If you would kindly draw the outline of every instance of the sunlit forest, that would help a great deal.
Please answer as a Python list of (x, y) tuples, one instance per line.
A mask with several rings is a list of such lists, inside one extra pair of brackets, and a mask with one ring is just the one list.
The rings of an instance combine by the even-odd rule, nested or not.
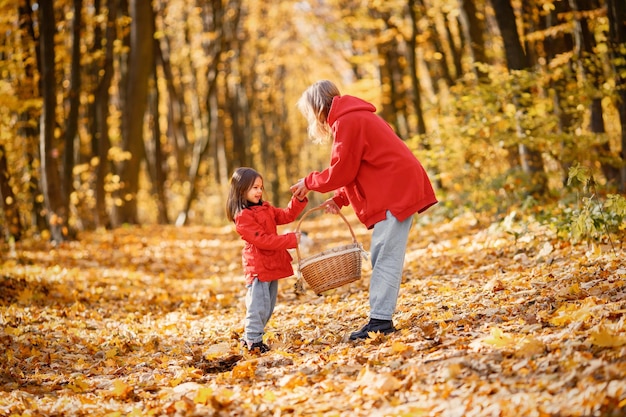
[[(626, 28), (625, 0), (108, 0), (0, 1), (0, 416), (362, 416), (509, 417), (622, 416), (626, 414)], [(241, 347), (245, 291), (241, 260), (242, 242), (224, 213), (230, 177), (236, 167), (251, 166), (264, 176), (265, 200), (282, 207), (291, 199), (290, 186), (310, 172), (328, 166), (331, 144), (313, 142), (296, 104), (306, 87), (321, 79), (333, 80), (342, 92), (369, 101), (425, 166), (440, 203), (413, 219), (392, 335), (376, 334), (359, 344), (346, 338), (367, 315), (369, 271), (366, 261), (359, 280), (324, 294), (295, 289), (296, 276), (281, 280), (277, 306), (264, 339), (272, 350), (257, 357)], [(350, 237), (339, 220), (321, 212), (307, 218), (306, 229), (315, 251)], [(370, 235), (348, 206), (343, 211), (359, 242), (369, 251)], [(316, 207), (329, 196), (310, 192), (308, 209)]]
[(307, 86), (318, 79), (331, 79), (346, 93), (368, 99), (425, 164), (436, 185), (444, 217), (466, 209), (497, 216), (505, 214), (508, 207), (557, 200), (569, 207), (577, 197), (569, 174), (593, 181), (596, 195), (617, 195), (624, 192), (625, 105), (624, 6), (620, 1), (404, 1), (308, 1), (244, 2), (235, 0), (134, 2), (73, 0), (37, 3), (32, 1), (0, 2), (2, 24), (0, 175), (4, 239), (42, 233), (56, 242), (72, 238), (78, 231), (117, 227), (124, 224), (222, 224), (225, 186), (234, 167), (253, 166), (266, 177), (268, 197), (277, 205), (289, 198), (288, 186), (312, 169), (322, 169), (327, 162), (329, 146), (312, 144), (294, 102)]

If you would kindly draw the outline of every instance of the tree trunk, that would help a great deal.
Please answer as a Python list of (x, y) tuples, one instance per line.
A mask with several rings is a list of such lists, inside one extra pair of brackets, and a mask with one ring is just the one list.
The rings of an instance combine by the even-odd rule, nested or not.
[[(447, 61), (447, 55), (441, 42), (440, 36), (437, 30), (437, 27), (432, 17), (427, 15), (426, 18), (429, 24), (430, 36), (430, 40), (435, 51), (441, 58), (434, 63), (434, 67), (440, 71), (438, 75), (436, 70), (431, 70), (434, 74), (430, 76), (435, 80), (443, 79), (449, 87), (453, 84), (453, 80)], [(421, 5), (425, 8), (423, 0), (419, 0)], [(438, 88), (438, 83), (435, 81), (435, 87)]]
[[(583, 76), (588, 83), (593, 87), (594, 94), (589, 108), (590, 116), (590, 124), (589, 128), (592, 133), (601, 134), (606, 133), (603, 114), (602, 101), (603, 94), (601, 92), (605, 77), (602, 70), (602, 63), (600, 57), (596, 54), (594, 50), (596, 46), (595, 38), (589, 27), (588, 19), (583, 12), (578, 21), (577, 30), (577, 34), (580, 39), (576, 43), (579, 48), (576, 55), (579, 57), (579, 67), (582, 68)], [(598, 159), (601, 165), (602, 171), (608, 183), (618, 185), (620, 180), (620, 173), (619, 168), (613, 163), (614, 157), (611, 150), (610, 144), (607, 139), (602, 145), (597, 146)], [(593, 0), (570, 0), (570, 4), (572, 4), (574, 9), (582, 12), (589, 11), (601, 7)]]
[(174, 76), (169, 57), (169, 46), (167, 37), (164, 37), (162, 41), (158, 45), (156, 58), (160, 64), (163, 72), (163, 77), (167, 87), (168, 97), (168, 105), (169, 109), (167, 117), (168, 123), (167, 122), (168, 129), (167, 136), (171, 142), (175, 157), (177, 178), (182, 179), (186, 178), (187, 174), (185, 167), (185, 160), (186, 150), (189, 143), (187, 127), (184, 121), (184, 116), (186, 113), (186, 108), (182, 93), (180, 94), (174, 82)]
[(43, 87), (42, 91), (43, 101), (43, 108), (41, 120), (40, 147), (41, 173), (41, 183), (46, 209), (46, 217), (52, 240), (58, 243), (67, 240), (69, 237), (67, 205), (63, 197), (58, 166), (59, 154), (59, 149), (54, 146), (55, 139), (54, 135), (56, 120), (55, 121), (56, 105), (55, 55), (54, 46), (55, 22), (53, 6), (51, 2), (42, 2), (39, 9), (41, 46), (40, 50)]
[[(494, 9), (496, 20), (503, 40), (507, 65), (508, 69), (511, 71), (528, 69), (529, 65), (527, 55), (522, 47), (518, 33), (514, 11), (509, 0), (492, 0), (492, 4)], [(532, 192), (536, 194), (544, 194), (547, 190), (547, 178), (545, 174), (541, 153), (536, 150), (531, 149), (526, 145), (520, 142), (518, 149), (512, 153), (518, 152), (521, 166), (524, 172), (530, 176), (533, 184)], [(517, 132), (519, 140), (523, 139), (523, 129), (520, 125), (520, 121), (518, 120)], [(521, 111), (525, 111), (516, 98), (515, 106)]]
[(624, 59), (626, 55), (626, 21), (626, 2), (623, 0), (607, 0), (607, 6), (609, 21), (609, 39), (613, 60), (616, 77), (615, 81), (618, 99), (616, 105), (618, 110), (621, 129), (621, 180), (619, 187), (620, 192), (626, 193), (626, 75), (626, 63)]
[(81, 68), (80, 58), (81, 58), (80, 44), (81, 38), (81, 24), (82, 0), (74, 0), (74, 19), (72, 25), (72, 41), (70, 86), (68, 96), (69, 113), (67, 119), (67, 125), (65, 133), (65, 145), (63, 163), (63, 175), (62, 190), (64, 201), (69, 202), (71, 193), (73, 189), (73, 170), (75, 163), (75, 142), (77, 137), (78, 127), (78, 118), (80, 102), (81, 76), (80, 72)]
[(0, 197), (4, 214), (5, 223), (4, 228), (4, 234), (7, 238), (11, 238), (18, 242), (21, 238), (22, 232), (22, 224), (20, 218), (16, 199), (10, 184), (10, 173), (8, 167), (5, 148), (1, 143), (0, 146)]
[[(30, 106), (19, 115), (18, 139), (26, 143), (26, 155), (28, 170), (28, 188), (33, 191), (30, 196), (32, 207), (30, 225), (37, 230), (42, 230), (46, 228), (45, 210), (43, 201), (38, 194), (41, 189), (36, 165), (38, 142), (38, 126), (32, 122), (36, 118), (34, 109)], [(23, 50), (28, 51), (23, 58), (24, 74), (25, 75), (17, 87), (17, 94), (20, 100), (25, 102), (39, 96), (42, 84), (41, 76), (38, 85), (36, 84), (35, 67), (33, 63), (40, 65), (40, 44), (35, 38), (35, 34), (33, 26), (32, 9), (29, 0), (25, 0), (18, 8), (20, 30)], [(34, 44), (34, 60), (30, 53)], [(36, 69), (41, 75), (41, 68)]]
[(131, 0), (129, 9), (131, 21), (130, 30), (130, 46), (127, 83), (125, 87), (126, 95), (122, 123), (123, 149), (130, 153), (130, 159), (122, 162), (119, 171), (122, 187), (121, 192), (115, 206), (115, 224), (119, 225), (125, 223), (134, 224), (138, 223), (137, 210), (137, 192), (139, 188), (139, 175), (142, 162), (145, 158), (144, 135), (144, 117), (146, 112), (148, 96), (148, 84), (153, 68), (154, 53), (153, 40), (155, 23), (153, 10), (150, 2), (142, 0)]
[(110, 170), (110, 164), (108, 158), (110, 143), (108, 128), (109, 105), (110, 97), (109, 90), (113, 77), (114, 67), (113, 47), (116, 34), (115, 24), (117, 17), (117, 0), (107, 0), (107, 7), (108, 11), (105, 35), (106, 39), (104, 55), (104, 61), (102, 65), (102, 76), (97, 83), (97, 87), (95, 92), (93, 131), (94, 153), (97, 157), (98, 163), (96, 167), (95, 192), (96, 211), (95, 216), (96, 227), (109, 228), (111, 224), (106, 205), (105, 179)]
[[(217, 141), (217, 129), (219, 125), (219, 103), (217, 93), (217, 81), (220, 74), (219, 67), (221, 63), (221, 55), (227, 43), (225, 28), (226, 23), (224, 10), (221, 0), (213, 0), (206, 4), (204, 26), (207, 32), (219, 34), (215, 37), (216, 41), (209, 43), (205, 52), (210, 58), (211, 66), (207, 72), (207, 78), (208, 90), (205, 103), (207, 116), (207, 128), (203, 137), (197, 139), (193, 149), (192, 161), (190, 167), (189, 180), (190, 188), (183, 209), (179, 214), (176, 221), (177, 226), (185, 225), (188, 220), (188, 213), (195, 198), (199, 167), (201, 162)], [(239, 17), (238, 8), (230, 17), (236, 23)]]
[(416, 133), (421, 136), (426, 134), (427, 130), (426, 128), (424, 115), (422, 107), (422, 101), (420, 83), (417, 73), (418, 72), (416, 55), (417, 45), (417, 36), (419, 35), (417, 23), (417, 16), (415, 8), (415, 0), (408, 0), (408, 9), (411, 26), (411, 36), (407, 43), (407, 57), (410, 74), (412, 98), (414, 111), (417, 119)]
[(445, 36), (448, 44), (454, 67), (455, 71), (455, 75), (454, 79), (456, 80), (460, 79), (463, 75), (463, 71), (461, 59), (461, 51), (463, 50), (462, 41), (457, 48), (457, 46), (450, 26), (450, 17), (449, 13), (443, 13), (443, 21), (445, 29)]
[(480, 18), (474, 0), (461, 0), (462, 5), (461, 16), (464, 23), (465, 30), (469, 39), (470, 52), (471, 52), (475, 66), (474, 70), (480, 83), (489, 83), (488, 71), (484, 67), (489, 61), (486, 54), (485, 39), (484, 37), (487, 32), (484, 18)]
[[(571, 83), (577, 81), (567, 74), (575, 74), (575, 70), (570, 61), (561, 65), (568, 68), (563, 71), (559, 71), (560, 75), (551, 77), (549, 88), (552, 94), (553, 112), (557, 118), (558, 122), (554, 133), (561, 135), (569, 135), (575, 133), (572, 132), (575, 121), (572, 110), (572, 105), (567, 101), (571, 93), (567, 90)], [(562, 54), (572, 51), (574, 47), (573, 39), (571, 34), (557, 31), (545, 37), (543, 44), (547, 65)], [(564, 184), (566, 184), (569, 170), (573, 163), (572, 150), (576, 144), (561, 140), (560, 147), (560, 152), (553, 152), (561, 166), (561, 176)], [(542, 20), (538, 29), (549, 31), (560, 24), (558, 15), (570, 13), (571, 10), (567, 2), (562, 1), (554, 3), (554, 7)]]
[(394, 25), (391, 19), (391, 14), (387, 11), (381, 11), (374, 8), (370, 8), (369, 12), (371, 16), (384, 22), (384, 28), (374, 31), (377, 38), (376, 45), (380, 64), (378, 65), (379, 71), (380, 83), (383, 88), (381, 95), (383, 98), (382, 103), (381, 116), (391, 125), (399, 136), (406, 139), (409, 135), (408, 130), (406, 110), (406, 94), (403, 81), (404, 75), (404, 71), (400, 57), (398, 52), (400, 48), (398, 47), (397, 37), (389, 34), (399, 32), (398, 28)]
[[(153, 72), (153, 83), (150, 102), (150, 120), (152, 136), (151, 141), (146, 145), (150, 150), (147, 154), (147, 159), (150, 171), (153, 188), (153, 192), (156, 198), (158, 213), (157, 223), (162, 224), (168, 224), (167, 202), (165, 196), (165, 189), (164, 187), (166, 179), (164, 168), (163, 154), (161, 144), (161, 130), (159, 120), (159, 94), (156, 65)], [(154, 40), (155, 54), (158, 47), (158, 41)]]

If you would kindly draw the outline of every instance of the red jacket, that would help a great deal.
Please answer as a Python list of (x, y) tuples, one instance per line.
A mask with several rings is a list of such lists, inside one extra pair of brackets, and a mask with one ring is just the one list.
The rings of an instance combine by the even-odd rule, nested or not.
[(305, 207), (308, 201), (307, 199), (300, 201), (294, 197), (285, 209), (272, 207), (268, 202), (264, 202), (260, 205), (251, 206), (240, 211), (235, 218), (236, 229), (246, 243), (242, 253), (243, 266), (247, 284), (251, 284), (255, 277), (264, 282), (285, 278), (293, 275), (292, 258), (286, 249), (297, 248), (297, 239), (295, 233), (277, 234), (277, 225), (286, 224), (295, 220)]
[(431, 183), (424, 168), (408, 147), (384, 120), (375, 114), (376, 109), (373, 105), (356, 97), (344, 95), (335, 97), (328, 115), (328, 122), (332, 129), (334, 137), (329, 167), (321, 172), (312, 172), (304, 179), (307, 189), (323, 193), (335, 191), (334, 201), (341, 207), (350, 204), (361, 222), (369, 229), (378, 222), (385, 219), (387, 209), (401, 222), (415, 213), (424, 211), (437, 202)]

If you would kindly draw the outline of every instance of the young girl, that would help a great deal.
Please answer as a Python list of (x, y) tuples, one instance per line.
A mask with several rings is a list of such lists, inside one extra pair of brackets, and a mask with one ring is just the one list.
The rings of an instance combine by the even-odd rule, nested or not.
[(334, 197), (325, 202), (327, 212), (337, 213), (343, 205), (351, 205), (360, 221), (369, 229), (373, 229), (371, 241), (372, 273), (370, 283), (369, 299), (370, 307), (369, 321), (359, 330), (350, 335), (351, 340), (363, 339), (373, 332), (390, 333), (394, 331), (392, 316), (395, 311), (402, 277), (404, 258), (413, 215), (424, 211), (437, 202), (431, 183), (422, 165), (406, 145), (383, 119), (376, 115), (374, 105), (359, 98), (347, 95), (342, 96), (334, 83), (324, 80), (311, 85), (302, 95), (298, 103), (299, 108), (308, 121), (310, 137), (319, 142), (328, 138), (333, 140), (329, 167), (320, 172), (312, 172), (291, 187), (294, 196), (303, 199), (310, 190), (323, 193), (335, 191)]
[(262, 176), (252, 168), (241, 167), (233, 173), (227, 204), (227, 216), (230, 221), (234, 221), (237, 231), (245, 242), (242, 257), (247, 289), (244, 337), (248, 349), (265, 353), (271, 348), (263, 342), (264, 329), (273, 312), (276, 303), (278, 284), (277, 279), (293, 276), (292, 258), (287, 249), (297, 248), (301, 233), (277, 234), (277, 225), (289, 223), (295, 220), (305, 207), (308, 201), (305, 197), (297, 198), (293, 196), (286, 209), (276, 208), (262, 199), (264, 189)]

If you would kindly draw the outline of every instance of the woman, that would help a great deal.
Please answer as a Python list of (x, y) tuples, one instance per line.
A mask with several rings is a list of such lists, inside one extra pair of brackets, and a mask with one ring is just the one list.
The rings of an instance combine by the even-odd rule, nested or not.
[(372, 229), (371, 250), (372, 272), (369, 291), (370, 314), (368, 323), (350, 335), (350, 340), (366, 339), (371, 332), (391, 333), (395, 330), (392, 319), (396, 308), (409, 232), (414, 214), (423, 212), (437, 202), (431, 183), (424, 168), (411, 151), (386, 122), (375, 114), (376, 108), (372, 104), (353, 96), (341, 95), (336, 85), (330, 81), (324, 80), (315, 83), (306, 90), (298, 101), (298, 107), (307, 120), (309, 134), (317, 143), (332, 137), (332, 150), (329, 167), (320, 172), (312, 172), (291, 187), (293, 195), (300, 199), (305, 197), (310, 190), (322, 193), (334, 191), (334, 196), (325, 202), (327, 212), (338, 213), (342, 206), (351, 205), (359, 219), (368, 229)]

